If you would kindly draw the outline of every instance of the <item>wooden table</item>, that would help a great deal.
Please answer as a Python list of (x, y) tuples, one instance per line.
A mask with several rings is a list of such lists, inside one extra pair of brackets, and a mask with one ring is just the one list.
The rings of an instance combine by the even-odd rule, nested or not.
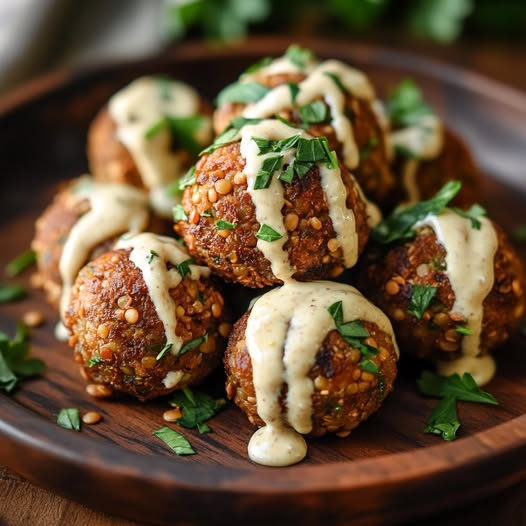
[[(99, 513), (37, 487), (6, 468), (0, 466), (0, 526), (14, 526), (30, 524), (34, 526), (82, 526), (86, 525), (111, 526), (139, 526), (139, 523), (133, 522)], [(465, 44), (448, 48), (440, 48), (430, 45), (422, 45), (418, 51), (424, 54), (473, 70), (526, 92), (526, 65), (524, 57), (526, 50), (499, 45), (479, 44)], [(526, 525), (526, 481), (511, 489), (475, 504), (441, 514), (410, 526), (463, 526), (472, 524), (522, 526)], [(397, 47), (415, 52), (414, 43), (397, 41)], [(390, 46), (388, 39), (384, 37), (373, 42)]]

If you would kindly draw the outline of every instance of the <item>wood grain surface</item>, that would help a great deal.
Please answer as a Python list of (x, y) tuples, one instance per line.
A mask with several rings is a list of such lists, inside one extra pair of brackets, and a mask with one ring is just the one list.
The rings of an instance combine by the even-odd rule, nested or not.
[[(0, 307), (1, 329), (9, 332), (25, 311), (36, 308), (47, 315), (44, 326), (33, 331), (33, 352), (49, 365), (44, 377), (27, 382), (13, 397), (0, 396), (0, 462), (18, 471), (27, 479), (100, 510), (164, 525), (177, 519), (190, 524), (250, 520), (254, 524), (285, 524), (301, 519), (305, 525), (324, 521), (342, 524), (353, 518), (355, 524), (391, 524), (471, 501), (526, 479), (526, 340), (518, 334), (501, 352), (498, 376), (488, 388), (501, 402), (496, 409), (462, 403), (459, 412), (462, 424), (459, 440), (449, 445), (421, 431), (435, 401), (419, 396), (414, 381), (422, 365), (403, 359), (397, 387), (380, 412), (345, 440), (334, 438), (311, 440), (308, 459), (299, 466), (278, 470), (253, 465), (246, 459), (246, 445), (252, 431), (242, 414), (230, 406), (211, 422), (214, 432), (208, 435), (186, 432), (198, 454), (187, 458), (176, 457), (150, 433), (163, 425), (162, 412), (168, 407), (166, 399), (143, 405), (126, 399), (97, 402), (88, 397), (67, 345), (55, 341), (52, 333), (57, 317), (37, 291), (23, 301)], [(199, 46), (186, 46), (171, 54), (149, 62), (54, 76), (0, 103), (2, 122), (0, 128), (2, 193), (0, 210), (1, 266), (29, 245), (36, 217), (52, 196), (57, 182), (76, 176), (88, 169), (84, 151), (87, 125), (108, 96), (131, 79), (143, 73), (167, 73), (193, 84), (209, 98), (260, 55), (277, 54), (286, 47), (285, 42), (262, 40), (236, 51), (205, 51)], [(479, 78), (388, 51), (329, 42), (307, 42), (321, 54), (355, 62), (369, 72), (384, 93), (406, 75), (416, 77), (447, 122), (464, 134), (489, 177), (484, 189), (484, 202), (493, 217), (509, 231), (524, 219), (525, 189), (516, 178), (516, 162), (526, 163), (526, 100), (516, 93)], [(62, 407), (77, 407), (84, 411), (95, 409), (103, 414), (103, 421), (76, 434), (56, 427), (53, 415)], [(57, 497), (46, 504), (57, 521), (67, 521), (69, 502)], [(15, 479), (7, 479), (7, 492), (23, 486), (32, 502), (38, 501), (37, 489)], [(232, 306), (240, 313), (247, 301), (237, 289), (230, 292)], [(221, 390), (222, 378), (220, 371), (208, 384), (207, 390)], [(14, 525), (13, 510), (3, 510), (0, 498), (0, 516)], [(29, 507), (21, 520), (36, 524)], [(27, 274), (14, 281), (27, 285)], [(228, 516), (216, 513), (221, 508), (229, 509)]]

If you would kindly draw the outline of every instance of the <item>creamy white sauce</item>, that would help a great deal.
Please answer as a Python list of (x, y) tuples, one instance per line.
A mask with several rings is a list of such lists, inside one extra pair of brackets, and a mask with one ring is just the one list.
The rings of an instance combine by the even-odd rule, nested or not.
[(496, 364), (494, 359), (490, 354), (479, 356), (475, 356), (465, 355), (453, 361), (439, 361), (437, 364), (437, 373), (443, 376), (449, 376), (455, 374), (462, 376), (465, 372), (469, 372), (479, 387), (489, 383), (496, 373)]
[[(375, 99), (374, 90), (368, 79), (362, 72), (336, 60), (328, 60), (315, 67), (307, 78), (298, 84), (299, 90), (295, 104), (299, 106), (307, 104), (320, 97), (324, 99), (331, 111), (331, 123), (338, 139), (342, 145), (343, 161), (346, 167), (352, 170), (359, 165), (359, 150), (355, 140), (351, 121), (345, 114), (345, 95), (327, 73), (336, 75), (348, 91), (356, 97), (368, 101), (372, 104)], [(280, 85), (273, 89), (259, 101), (248, 105), (242, 115), (249, 118), (263, 118), (270, 117), (292, 106), (290, 91), (288, 85)]]
[[(283, 248), (288, 238), (288, 234), (284, 224), (281, 210), (284, 205), (284, 190), (282, 182), (275, 175), (272, 179), (269, 188), (254, 190), (256, 177), (265, 159), (277, 155), (273, 153), (259, 155), (259, 149), (252, 137), (278, 140), (297, 135), (308, 139), (313, 138), (304, 131), (289, 126), (277, 120), (265, 120), (260, 123), (243, 127), (241, 131), (241, 154), (245, 161), (244, 173), (246, 174), (248, 191), (254, 203), (256, 218), (260, 225), (266, 224), (283, 236), (279, 239), (271, 242), (258, 239), (257, 247), (270, 262), (273, 273), (277, 278), (285, 281), (293, 276), (294, 270), (290, 264), (288, 254)], [(332, 169), (322, 163), (318, 163), (321, 180), (321, 186), (326, 196), (330, 217), (338, 240), (342, 248), (345, 267), (350, 268), (356, 263), (358, 256), (358, 239), (353, 211), (346, 207), (346, 190), (339, 167)], [(283, 152), (283, 164), (290, 164), (295, 157), (296, 148)]]
[(79, 203), (85, 199), (89, 200), (90, 206), (89, 211), (82, 215), (72, 228), (64, 245), (59, 264), (59, 270), (62, 282), (62, 290), (60, 300), (60, 312), (62, 318), (68, 306), (71, 289), (79, 271), (87, 261), (91, 252), (99, 244), (127, 231), (134, 232), (139, 232), (145, 229), (149, 221), (148, 200), (146, 193), (132, 186), (115, 183), (105, 183), (92, 181), (90, 177), (84, 177), (71, 189), (71, 197)]
[[(181, 163), (181, 158), (171, 150), (172, 137), (168, 127), (164, 126), (150, 138), (145, 137), (146, 132), (165, 117), (188, 117), (198, 114), (200, 102), (198, 94), (189, 86), (180, 82), (150, 77), (143, 77), (136, 80), (115, 94), (109, 101), (109, 112), (117, 127), (116, 136), (128, 149), (138, 168), (145, 186), (150, 189), (169, 182), (182, 175), (185, 168)], [(196, 134), (196, 140), (204, 146), (211, 141), (211, 120), (206, 118), (203, 125)]]
[(245, 73), (241, 75), (240, 80), (243, 83), (254, 81), (258, 81), (259, 78), (281, 74), (294, 74), (303, 73), (307, 74), (311, 72), (318, 63), (318, 61), (312, 57), (305, 61), (304, 67), (301, 67), (297, 64), (289, 60), (289, 58), (285, 56), (273, 60), (270, 64), (262, 67), (251, 73)]
[(179, 383), (182, 379), (184, 375), (184, 372), (180, 370), (176, 371), (169, 371), (165, 377), (162, 382), (166, 389), (172, 389), (179, 384)]
[(390, 137), (390, 141), (393, 148), (398, 146), (412, 153), (413, 158), (405, 160), (402, 176), (402, 183), (407, 195), (407, 203), (409, 204), (417, 202), (421, 199), (421, 195), (418, 184), (417, 178), (420, 161), (432, 160), (438, 157), (441, 153), (443, 149), (444, 139), (444, 134), (442, 122), (436, 115), (425, 115), (415, 125), (392, 132)]
[[(116, 249), (126, 249), (131, 248), (129, 259), (140, 269), (151, 299), (155, 307), (156, 312), (164, 327), (167, 343), (172, 345), (170, 352), (176, 355), (182, 345), (182, 340), (176, 333), (177, 320), (176, 315), (176, 304), (169, 292), (179, 284), (182, 278), (176, 266), (189, 259), (189, 255), (175, 239), (150, 233), (142, 233), (137, 235), (122, 237), (115, 246)], [(192, 264), (189, 266), (191, 279), (198, 279), (202, 276), (209, 276), (210, 272), (208, 268)], [(164, 379), (168, 382), (173, 382), (173, 378)], [(168, 263), (175, 266), (171, 268), (167, 268)]]
[(495, 371), (491, 358), (479, 357), (483, 314), (483, 302), (494, 285), (494, 257), (498, 247), (498, 239), (491, 221), (483, 217), (478, 218), (481, 224), (480, 230), (473, 228), (469, 219), (464, 218), (452, 211), (446, 210), (439, 215), (429, 215), (415, 226), (428, 225), (435, 231), (438, 241), (446, 250), (447, 275), (455, 296), (455, 301), (451, 311), (462, 315), (466, 320), (465, 326), (472, 334), (462, 336), (462, 359), (454, 365), (455, 361), (445, 365), (441, 363), (440, 368), (459, 372), (461, 368), (466, 367), (462, 372), (469, 372), (482, 379), (491, 378)]
[[(246, 344), (251, 359), (258, 414), (266, 425), (254, 434), (249, 443), (248, 449), (250, 458), (255, 462), (267, 465), (282, 466), (300, 461), (306, 454), (305, 440), (299, 435), (309, 433), (312, 428), (312, 396), (315, 387), (308, 375), (315, 362), (316, 354), (327, 334), (335, 328), (334, 320), (326, 309), (335, 302), (342, 301), (344, 321), (365, 320), (375, 323), (382, 330), (391, 335), (396, 348), (396, 344), (391, 325), (387, 317), (354, 288), (348, 285), (325, 281), (302, 283), (288, 280), (282, 287), (274, 289), (260, 297), (255, 303), (248, 318), (246, 334)], [(280, 398), (284, 384), (288, 387), (286, 403), (286, 413), (282, 413)]]

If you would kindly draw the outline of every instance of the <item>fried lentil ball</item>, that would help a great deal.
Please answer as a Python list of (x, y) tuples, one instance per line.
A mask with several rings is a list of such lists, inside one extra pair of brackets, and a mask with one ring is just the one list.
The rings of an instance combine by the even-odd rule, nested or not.
[(105, 253), (84, 267), (79, 274), (72, 291), (69, 306), (65, 314), (64, 324), (70, 333), (69, 345), (74, 347), (76, 361), (80, 364), (88, 380), (134, 397), (142, 401), (154, 398), (188, 386), (200, 383), (219, 363), (230, 326), (225, 320), (223, 297), (214, 283), (208, 278), (193, 279), (190, 273), (186, 275), (175, 288), (169, 289), (169, 295), (175, 303), (177, 316), (176, 335), (182, 339), (184, 345), (196, 339), (199, 344), (179, 355), (169, 352), (161, 353), (167, 342), (163, 323), (159, 318), (140, 269), (129, 259), (130, 249), (119, 249)]
[[(91, 171), (97, 180), (129, 184), (144, 189), (152, 189), (152, 181), (147, 180), (141, 172), (131, 151), (118, 137), (118, 125), (110, 113), (108, 104), (100, 110), (88, 129), (87, 154)], [(195, 161), (196, 154), (203, 148), (208, 145), (212, 138), (211, 129), (211, 120), (212, 108), (206, 101), (195, 93), (199, 100), (196, 113), (184, 117), (203, 119), (198, 129), (192, 131), (193, 136), (190, 140), (186, 133), (180, 131), (176, 128), (170, 127), (171, 140), (160, 145), (161, 154), (173, 156), (177, 168), (175, 172), (167, 174), (156, 174), (162, 184), (169, 183), (185, 173)], [(140, 130), (145, 142), (153, 139), (146, 137), (148, 130), (158, 122), (151, 122), (143, 103), (134, 110), (130, 108), (130, 120), (144, 118), (144, 125)], [(194, 92), (193, 88), (180, 82), (146, 77), (141, 77), (125, 89), (130, 88), (133, 84), (148, 81), (160, 83), (165, 86), (183, 86), (185, 90), (190, 90)], [(163, 93), (161, 88), (157, 90), (161, 97)]]
[[(379, 354), (370, 358), (378, 367), (378, 374), (365, 371), (360, 364), (363, 358), (360, 350), (348, 344), (336, 330), (329, 331), (316, 355), (315, 363), (307, 376), (313, 381), (314, 391), (312, 397), (312, 436), (320, 436), (331, 433), (344, 437), (379, 409), (385, 398), (392, 390), (397, 371), (397, 352), (391, 336), (379, 328), (376, 324), (362, 320), (363, 325), (371, 335), (364, 342), (380, 350)], [(252, 363), (246, 344), (246, 332), (249, 313), (245, 313), (232, 329), (224, 359), (227, 377), (226, 386), (227, 396), (245, 413), (252, 424), (259, 426), (265, 425), (257, 411), (256, 397), (252, 375)], [(286, 391), (285, 386), (281, 401), (282, 410), (284, 410)]]
[[(467, 208), (480, 200), (483, 183), (483, 177), (467, 145), (458, 134), (446, 128), (443, 131), (443, 146), (440, 154), (434, 159), (418, 161), (418, 167), (415, 180), (418, 194), (418, 200), (426, 200), (432, 198), (448, 181), (457, 180), (462, 182), (462, 187), (451, 203), (461, 208)], [(392, 208), (408, 200), (409, 196), (404, 184), (404, 168), (408, 160), (401, 155), (395, 155), (393, 170), (396, 176), (397, 184), (390, 197)]]
[[(203, 155), (195, 167), (196, 184), (186, 188), (183, 197), (183, 205), (189, 220), (177, 222), (175, 229), (183, 238), (192, 257), (228, 281), (238, 283), (250, 288), (259, 288), (283, 283), (273, 273), (269, 262), (257, 247), (257, 233), (260, 225), (256, 219), (254, 204), (247, 190), (246, 178), (243, 172), (245, 161), (240, 152), (240, 142), (235, 142), (221, 147), (209, 154)], [(319, 168), (315, 165), (303, 178), (294, 178), (291, 184), (283, 183), (285, 203), (281, 211), (289, 237), (284, 246), (294, 271), (293, 278), (304, 281), (338, 276), (344, 269), (342, 251), (330, 218), (327, 204), (320, 182)], [(340, 165), (342, 179), (347, 191), (346, 206), (354, 212), (360, 253), (368, 238), (370, 229), (367, 223), (366, 205), (356, 182), (345, 168)], [(236, 225), (233, 229), (217, 230), (218, 220), (224, 220)]]
[[(48, 300), (52, 305), (57, 306), (60, 298), (62, 287), (62, 279), (59, 268), (64, 246), (72, 229), (82, 216), (89, 212), (92, 206), (90, 200), (82, 194), (82, 187), (88, 185), (95, 184), (91, 178), (84, 176), (61, 184), (53, 200), (36, 221), (34, 238), (31, 243), (31, 247), (36, 254), (37, 271), (33, 278), (33, 284), (45, 291)], [(120, 231), (114, 236), (90, 248), (87, 260), (93, 259), (110, 248), (118, 236), (125, 231)], [(150, 215), (148, 224), (144, 227), (157, 232), (162, 232), (166, 230), (166, 226), (164, 222)], [(145, 210), (147, 210), (147, 202), (145, 197)]]
[[(386, 147), (386, 141), (384, 127), (369, 101), (359, 98), (348, 92), (345, 96), (345, 116), (351, 123), (354, 139), (360, 154), (360, 160), (358, 166), (348, 166), (362, 188), (367, 197), (382, 207), (383, 203), (389, 201), (389, 194), (395, 185), (395, 178), (391, 168)], [(232, 119), (243, 114), (247, 106), (245, 104), (228, 102), (217, 108), (214, 113), (213, 119), (215, 132), (219, 134), (227, 128)], [(337, 138), (335, 130), (330, 122), (305, 124), (307, 132), (314, 136), (322, 136), (328, 139), (330, 147), (337, 152), (339, 158), (342, 158), (342, 145)], [(257, 81), (270, 89), (288, 83), (296, 84), (306, 79), (309, 74), (302, 72), (261, 75), (257, 75)], [(279, 116), (295, 124), (303, 126), (298, 105), (292, 104), (278, 114)], [(314, 102), (318, 101), (324, 104), (328, 115), (330, 115), (330, 108), (322, 96), (311, 100)]]
[[(445, 258), (446, 250), (438, 240), (435, 232), (429, 225), (418, 228), (414, 239), (394, 245), (385, 252), (377, 247), (370, 250), (362, 260), (363, 273), (360, 279), (360, 289), (387, 314), (391, 320), (402, 352), (433, 361), (450, 361), (461, 357), (462, 333), (456, 329), (465, 325), (466, 320), (461, 313), (452, 312), (455, 301), (455, 295), (448, 277)], [(479, 347), (481, 356), (494, 350), (508, 339), (511, 333), (516, 330), (523, 315), (525, 306), (524, 291), (524, 273), (520, 259), (500, 227), (494, 223), (498, 241), (498, 247), (494, 257), (494, 285), (483, 302), (483, 316)], [(419, 320), (409, 310), (414, 285), (423, 285), (437, 287), (435, 296)]]

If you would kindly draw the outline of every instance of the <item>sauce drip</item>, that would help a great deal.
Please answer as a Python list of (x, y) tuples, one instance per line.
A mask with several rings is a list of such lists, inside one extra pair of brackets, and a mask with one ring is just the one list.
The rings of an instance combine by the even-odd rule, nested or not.
[[(336, 328), (328, 307), (338, 301), (342, 301), (344, 320), (349, 321), (357, 319), (370, 321), (376, 324), (384, 331), (391, 335), (396, 346), (391, 324), (385, 315), (354, 288), (348, 285), (325, 281), (303, 283), (288, 280), (282, 287), (274, 289), (257, 299), (248, 318), (246, 334), (246, 344), (251, 359), (258, 414), (266, 425), (255, 433), (248, 444), (249, 457), (255, 462), (266, 465), (283, 466), (298, 462), (305, 457), (306, 451), (305, 440), (299, 435), (309, 433), (312, 428), (312, 396), (315, 387), (308, 375), (315, 362), (316, 354), (328, 333)], [(288, 388), (286, 404), (286, 413), (282, 413), (280, 399), (284, 383)]]
[[(273, 177), (268, 188), (254, 190), (254, 183), (265, 158), (277, 155), (273, 153), (259, 155), (259, 149), (252, 137), (264, 138), (270, 140), (278, 140), (297, 135), (306, 138), (312, 138), (306, 132), (289, 126), (277, 120), (265, 120), (257, 124), (244, 126), (241, 131), (241, 154), (245, 161), (244, 172), (247, 178), (247, 187), (255, 207), (256, 218), (260, 224), (268, 225), (281, 235), (280, 239), (271, 242), (258, 239), (257, 247), (270, 262), (274, 275), (284, 281), (291, 278), (294, 271), (290, 264), (287, 251), (282, 249), (288, 238), (281, 211), (284, 204), (284, 191), (282, 183), (277, 177)], [(344, 264), (348, 267), (354, 266), (358, 256), (358, 240), (354, 215), (352, 210), (346, 207), (346, 191), (339, 168), (330, 169), (323, 163), (318, 163), (322, 187), (327, 200), (331, 221), (343, 251)], [(283, 164), (290, 164), (294, 158), (296, 149), (292, 148), (283, 152)]]
[[(329, 75), (335, 75), (349, 92), (356, 97), (373, 103), (375, 96), (374, 90), (368, 79), (362, 72), (335, 60), (328, 60), (320, 64), (311, 71), (307, 78), (298, 84), (299, 90), (296, 99), (295, 104), (299, 106), (307, 104), (320, 97), (324, 99), (331, 111), (331, 124), (343, 149), (343, 161), (346, 167), (352, 170), (359, 165), (359, 150), (355, 140), (351, 121), (345, 113), (346, 96)], [(270, 117), (292, 106), (289, 86), (285, 84), (276, 87), (258, 102), (248, 105), (242, 115), (249, 118), (265, 118)]]
[(143, 191), (125, 184), (94, 182), (87, 176), (80, 179), (78, 183), (73, 187), (71, 193), (74, 200), (79, 203), (87, 198), (90, 203), (90, 210), (79, 218), (71, 230), (63, 248), (59, 264), (59, 270), (62, 282), (62, 289), (60, 301), (60, 312), (62, 317), (68, 306), (71, 289), (78, 273), (89, 258), (90, 253), (101, 243), (128, 231), (139, 232), (146, 228), (149, 216), (147, 195)]
[[(167, 117), (181, 118), (198, 115), (200, 100), (195, 90), (183, 83), (162, 78), (143, 77), (136, 80), (115, 94), (109, 101), (109, 112), (117, 127), (116, 136), (129, 150), (138, 168), (146, 188), (152, 189), (170, 182), (182, 175), (185, 168), (182, 155), (172, 151), (172, 136), (168, 126), (160, 126), (159, 130), (148, 139), (145, 135), (147, 131)], [(204, 146), (211, 140), (211, 120), (204, 116), (203, 125), (196, 131), (195, 140)]]
[(446, 261), (448, 277), (456, 299), (451, 311), (462, 314), (466, 320), (466, 327), (472, 333), (462, 337), (462, 357), (458, 360), (447, 363), (440, 363), (438, 367), (441, 374), (448, 374), (468, 372), (472, 374), (479, 385), (490, 380), (495, 371), (495, 364), (490, 356), (479, 357), (483, 314), (483, 302), (492, 289), (494, 282), (494, 257), (498, 247), (498, 239), (491, 221), (483, 217), (478, 218), (481, 224), (480, 230), (473, 228), (470, 220), (462, 217), (450, 210), (446, 210), (439, 215), (430, 215), (417, 224), (431, 226), (436, 234), (438, 241), (446, 250)]
[[(176, 315), (176, 304), (168, 291), (178, 286), (182, 279), (176, 265), (189, 259), (189, 255), (175, 239), (150, 233), (143, 233), (129, 237), (122, 238), (116, 243), (115, 249), (132, 249), (130, 253), (129, 258), (140, 270), (159, 318), (163, 324), (167, 343), (172, 345), (170, 352), (176, 355), (182, 345), (182, 340), (176, 333), (177, 320)], [(209, 275), (209, 269), (196, 265), (189, 265), (191, 279), (196, 279)], [(174, 265), (170, 269), (168, 264)]]

